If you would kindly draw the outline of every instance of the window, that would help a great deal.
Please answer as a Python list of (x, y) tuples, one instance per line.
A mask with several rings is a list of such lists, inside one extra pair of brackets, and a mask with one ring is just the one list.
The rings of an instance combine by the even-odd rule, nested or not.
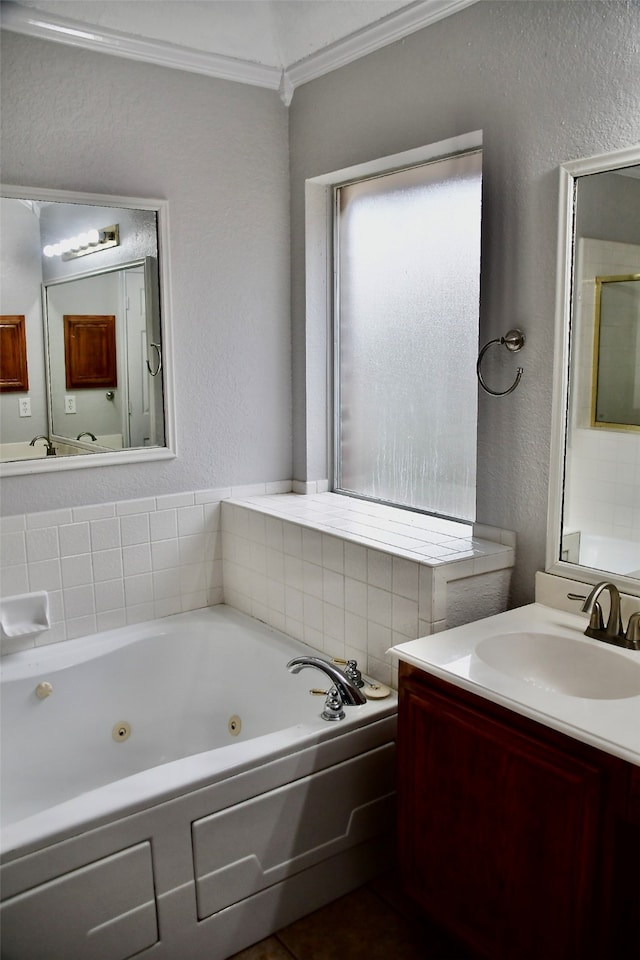
[(335, 186), (334, 417), (334, 487), (336, 491), (462, 520), (475, 519), (477, 388), (475, 372), (478, 344), (482, 151), (477, 149)]

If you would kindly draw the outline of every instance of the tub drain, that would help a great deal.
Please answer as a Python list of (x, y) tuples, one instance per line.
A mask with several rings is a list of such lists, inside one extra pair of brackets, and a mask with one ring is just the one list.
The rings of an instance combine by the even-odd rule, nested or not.
[(131, 733), (131, 727), (128, 722), (123, 721), (118, 723), (113, 727), (112, 734), (113, 739), (117, 742), (124, 741), (128, 739)]
[(234, 715), (229, 718), (228, 725), (228, 729), (229, 733), (233, 736), (237, 736), (241, 732), (242, 724), (241, 718), (238, 715)]

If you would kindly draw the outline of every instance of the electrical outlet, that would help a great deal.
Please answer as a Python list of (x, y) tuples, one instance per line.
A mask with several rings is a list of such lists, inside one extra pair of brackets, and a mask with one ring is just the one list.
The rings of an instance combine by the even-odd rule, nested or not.
[(31, 417), (31, 403), (29, 397), (23, 397), (19, 399), (19, 417)]
[(75, 395), (65, 395), (65, 414), (76, 414), (76, 399)]

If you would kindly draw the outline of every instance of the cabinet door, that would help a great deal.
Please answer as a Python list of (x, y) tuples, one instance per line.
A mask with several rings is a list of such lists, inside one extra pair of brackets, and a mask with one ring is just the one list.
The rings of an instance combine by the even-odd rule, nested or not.
[(29, 387), (27, 359), (25, 315), (1, 315), (0, 320), (0, 392), (27, 392)]
[(459, 703), (435, 692), (410, 685), (401, 688), (398, 750), (400, 766), (399, 792), (400, 858), (406, 891), (436, 920), (491, 960), (554, 960), (569, 960), (594, 956), (591, 919), (600, 905), (594, 902), (597, 862), (596, 843), (603, 805), (600, 768), (506, 725), (464, 703)]
[(112, 388), (117, 386), (116, 321), (115, 315), (63, 315), (64, 329), (66, 389), (71, 389), (107, 387)]

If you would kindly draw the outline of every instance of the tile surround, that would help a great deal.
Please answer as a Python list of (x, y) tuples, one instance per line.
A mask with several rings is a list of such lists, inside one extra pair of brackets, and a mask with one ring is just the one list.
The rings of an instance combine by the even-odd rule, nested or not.
[(386, 652), (390, 646), (506, 609), (510, 576), (514, 560), (514, 535), (507, 531), (452, 522), (327, 493), (233, 497), (223, 502), (222, 513), (224, 601), (331, 656), (356, 659), (363, 669), (380, 681), (397, 686), (397, 674)]
[(1, 596), (9, 596), (43, 589), (49, 592), (51, 628), (33, 640), (2, 640), (2, 653), (32, 645), (55, 642), (222, 602), (222, 545), (220, 533), (220, 501), (231, 494), (230, 488), (224, 488), (9, 517), (0, 519)]
[(0, 518), (0, 596), (4, 597), (42, 590), (49, 592), (51, 628), (34, 639), (2, 640), (2, 654), (25, 647), (56, 642), (222, 602), (222, 543), (220, 521), (220, 501), (233, 495), (272, 494), (291, 490), (290, 480), (249, 486), (220, 488), (69, 508)]
[(334, 657), (355, 657), (366, 671), (378, 679), (395, 685), (396, 679), (386, 652), (391, 645), (505, 609), (514, 551), (514, 535), (491, 528), (463, 525), (325, 493), (293, 494), (286, 483), (215, 489), (4, 518), (0, 519), (1, 596), (7, 596), (44, 589), (50, 593), (51, 628), (33, 640), (3, 641), (2, 652), (68, 639), (201, 607), (224, 601)]

